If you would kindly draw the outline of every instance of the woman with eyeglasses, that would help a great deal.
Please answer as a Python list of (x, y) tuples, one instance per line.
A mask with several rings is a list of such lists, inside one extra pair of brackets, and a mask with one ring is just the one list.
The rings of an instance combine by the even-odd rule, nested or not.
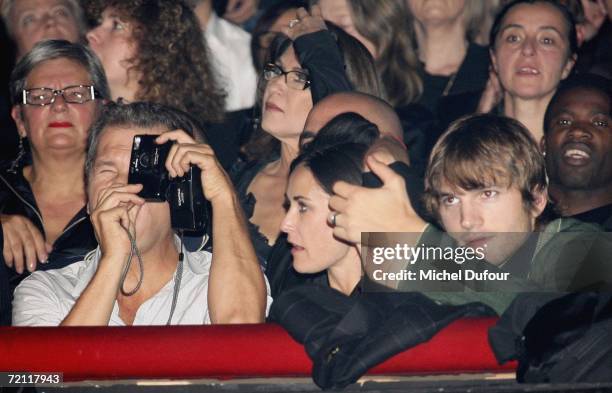
[[(299, 152), (299, 142), (308, 115), (314, 103), (326, 96), (338, 91), (354, 90), (381, 97), (384, 93), (375, 69), (372, 57), (361, 43), (335, 26), (326, 27), (318, 7), (314, 5), (310, 13), (301, 7), (297, 12), (298, 18), (293, 20), (285, 30), (293, 40), (283, 35), (273, 40), (269, 49), (269, 61), (264, 67), (260, 83), (261, 125), (244, 148), (246, 159), (238, 163), (232, 170), (232, 177), (246, 215), (249, 219), (249, 227), (256, 252), (262, 266), (266, 269), (272, 248), (280, 234), (280, 224), (285, 213), (283, 206), (290, 164)], [(289, 247), (278, 247), (288, 254)], [(303, 64), (298, 61), (298, 57), (305, 60)]]
[(39, 43), (19, 61), (11, 75), (10, 88), (12, 103), (12, 116), (16, 123), (20, 138), (20, 153), (17, 159), (0, 168), (0, 197), (3, 250), (0, 272), (0, 316), (3, 324), (10, 323), (10, 300), (13, 288), (30, 272), (63, 267), (80, 259), (97, 244), (87, 213), (84, 180), (85, 150), (89, 127), (95, 119), (105, 99), (110, 97), (108, 86), (102, 66), (93, 53), (84, 46), (66, 41), (53, 40)]

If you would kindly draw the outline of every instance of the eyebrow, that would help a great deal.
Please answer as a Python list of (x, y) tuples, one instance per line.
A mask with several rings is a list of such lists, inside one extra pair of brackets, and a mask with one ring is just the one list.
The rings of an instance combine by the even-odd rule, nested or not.
[[(549, 30), (553, 31), (559, 35), (561, 37), (565, 36), (556, 28), (556, 27), (548, 25), (544, 26), (538, 27), (538, 31), (545, 30)], [(526, 28), (522, 25), (518, 24), (510, 24), (505, 26), (501, 29), (499, 34), (501, 34), (508, 29), (513, 28), (525, 29)]]
[[(588, 114), (592, 116), (599, 115), (608, 116), (608, 117), (612, 116), (610, 112), (611, 111), (606, 111), (603, 109), (598, 109), (598, 108), (591, 110)], [(571, 115), (575, 115), (577, 113), (576, 112), (566, 107), (559, 109), (558, 113), (553, 117), (556, 117), (565, 114)]]
[(306, 197), (299, 195), (295, 196), (292, 199), (299, 202), (300, 201), (304, 200), (306, 201), (310, 201), (310, 199)]
[(305, 69), (298, 67), (294, 67), (290, 69), (287, 71), (280, 62), (280, 61), (273, 63), (283, 71), (285, 72), (296, 71), (306, 74), (308, 74), (308, 71)]

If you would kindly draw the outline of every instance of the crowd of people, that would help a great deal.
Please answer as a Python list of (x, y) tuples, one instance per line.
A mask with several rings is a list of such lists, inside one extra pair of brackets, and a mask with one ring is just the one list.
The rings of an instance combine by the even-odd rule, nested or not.
[[(420, 292), (439, 306), (459, 306), (478, 302), (504, 318), (522, 317), (513, 327), (518, 337), (539, 307), (569, 291), (610, 289), (610, 269), (602, 260), (610, 243), (591, 234), (612, 231), (612, 6), (611, 0), (282, 0), (217, 1), (213, 0), (2, 0), (1, 14), (14, 61), (1, 97), (0, 238), (0, 324), (21, 326), (210, 324), (264, 322), (269, 313), (280, 316), (288, 301), (275, 302), (311, 286), (331, 288), (343, 297), (359, 297), (370, 291)], [(487, 248), (481, 271), (508, 273), (512, 278), (503, 284), (454, 282), (451, 289), (373, 278), (365, 255), (383, 237), (363, 235), (376, 232), (416, 234), (421, 244)], [(130, 182), (134, 164), (151, 165), (133, 157), (140, 135), (154, 135), (157, 146), (170, 146), (159, 164), (166, 183), (196, 175), (211, 213), (205, 229), (191, 234), (173, 226), (177, 196), (166, 195), (167, 202), (152, 201), (141, 193), (150, 185)]]

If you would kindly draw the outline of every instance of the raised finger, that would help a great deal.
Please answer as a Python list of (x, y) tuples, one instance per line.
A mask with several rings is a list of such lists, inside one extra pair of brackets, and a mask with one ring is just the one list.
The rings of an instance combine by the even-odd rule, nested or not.
[(114, 191), (109, 194), (100, 202), (96, 208), (96, 210), (107, 210), (115, 207), (120, 205), (123, 206), (129, 206), (130, 204), (139, 205), (143, 205), (145, 202), (145, 200), (137, 195), (132, 193), (118, 191)]
[(30, 224), (31, 225), (27, 225), (33, 244), (34, 249), (37, 257), (37, 261), (43, 263), (47, 261), (48, 257), (48, 253), (47, 253), (45, 240), (39, 230), (34, 225)]
[(109, 195), (115, 192), (124, 192), (129, 193), (136, 194), (142, 190), (143, 186), (142, 184), (125, 184), (115, 183), (100, 192), (97, 199), (94, 209), (98, 207), (102, 201), (107, 199)]
[(183, 174), (189, 170), (190, 165), (195, 165), (204, 170), (210, 167), (214, 160), (214, 156), (209, 149), (201, 148), (198, 146), (190, 145), (192, 146), (182, 146), (178, 149), (173, 161), (173, 167), (182, 169)]
[(14, 257), (10, 247), (5, 237), (4, 241), (3, 254), (6, 266), (10, 268), (12, 268), (13, 267)]
[(310, 9), (310, 14), (314, 17), (318, 17), (323, 18), (321, 9), (319, 5), (318, 4), (314, 4)]
[(11, 238), (9, 241), (9, 246), (13, 255), (13, 266), (17, 273), (22, 274), (24, 271), (24, 257), (23, 250), (22, 246), (18, 237), (11, 236)]
[(177, 130), (169, 131), (163, 133), (159, 136), (155, 140), (157, 144), (163, 144), (170, 141), (177, 143), (196, 143), (196, 141), (183, 130), (179, 129)]
[(165, 166), (168, 172), (170, 177), (175, 177), (179, 176), (173, 165), (173, 162), (177, 153), (179, 146), (177, 143), (173, 144), (169, 151), (165, 164)]
[(174, 155), (168, 159), (170, 165), (177, 176), (184, 176), (185, 172), (189, 170), (189, 161), (186, 166), (183, 161), (185, 160), (185, 155), (192, 149), (192, 145), (175, 145), (176, 147)]
[(22, 245), (24, 253), (26, 266), (27, 270), (31, 272), (35, 271), (37, 262), (37, 258), (36, 249), (30, 236), (29, 231), (26, 235), (24, 232), (22, 239)]

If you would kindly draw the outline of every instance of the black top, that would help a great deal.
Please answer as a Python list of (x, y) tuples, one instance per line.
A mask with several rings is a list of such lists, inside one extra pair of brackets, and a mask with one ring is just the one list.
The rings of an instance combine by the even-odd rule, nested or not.
[[(478, 95), (478, 100), (482, 93), (488, 80), (489, 74), (489, 67), (490, 61), (488, 48), (474, 43), (470, 43), (467, 49), (466, 55), (455, 76), (447, 76), (433, 75), (426, 72), (424, 63), (422, 66), (423, 71), (422, 75), (424, 90), (420, 98), (419, 103), (436, 115), (445, 109), (443, 105), (439, 102), (445, 90), (448, 88), (447, 96), (457, 95), (467, 93)], [(471, 112), (476, 109), (475, 105)]]
[(247, 225), (252, 243), (261, 266), (266, 270), (267, 264), (268, 256), (272, 247), (268, 244), (268, 239), (259, 231), (259, 227), (251, 222), (250, 219), (253, 215), (256, 202), (256, 198), (252, 193), (247, 191), (251, 183), (257, 174), (269, 163), (278, 158), (271, 158), (270, 160), (264, 161), (249, 162), (237, 161), (229, 174), (233, 182), (243, 210), (247, 219)]
[(18, 139), (19, 139), (15, 123), (14, 122), (10, 115), (11, 109), (9, 98), (0, 92), (0, 140), (3, 140), (0, 144), (0, 161), (13, 159), (17, 155), (18, 145)]
[(222, 123), (204, 123), (203, 128), (208, 142), (213, 149), (218, 160), (226, 171), (229, 171), (238, 158), (239, 150), (243, 133), (247, 132), (252, 123), (251, 117), (252, 109), (231, 112), (227, 112)]
[[(426, 150), (426, 158), (439, 137), (453, 121), (461, 117), (475, 112), (489, 77), (490, 58), (488, 48), (470, 42), (466, 55), (453, 80), (451, 80), (452, 76), (441, 76), (433, 75), (423, 72), (424, 92), (418, 102), (432, 113), (435, 119), (435, 125), (429, 128), (427, 133)], [(449, 88), (447, 95), (443, 95), (444, 89)]]
[[(83, 259), (86, 254), (97, 246), (94, 231), (84, 206), (69, 222), (62, 233), (55, 241), (47, 263), (37, 265), (37, 270), (46, 270), (62, 268), (68, 265)], [(0, 170), (0, 213), (5, 214), (13, 214), (25, 216), (37, 227), (43, 236), (45, 234), (41, 215), (29, 183), (22, 174), (23, 166), (18, 166), (14, 172), (10, 171), (10, 163), (5, 163)], [(3, 255), (0, 254), (0, 318), (1, 324), (10, 324), (11, 316), (11, 302), (14, 289), (23, 279), (29, 275), (27, 271), (20, 275), (14, 270), (6, 266)], [(0, 249), (4, 249), (2, 229), (0, 225)]]
[(577, 61), (574, 70), (581, 73), (593, 73), (602, 75), (612, 79), (612, 22), (606, 20), (595, 37), (591, 40), (587, 42), (579, 49)]

